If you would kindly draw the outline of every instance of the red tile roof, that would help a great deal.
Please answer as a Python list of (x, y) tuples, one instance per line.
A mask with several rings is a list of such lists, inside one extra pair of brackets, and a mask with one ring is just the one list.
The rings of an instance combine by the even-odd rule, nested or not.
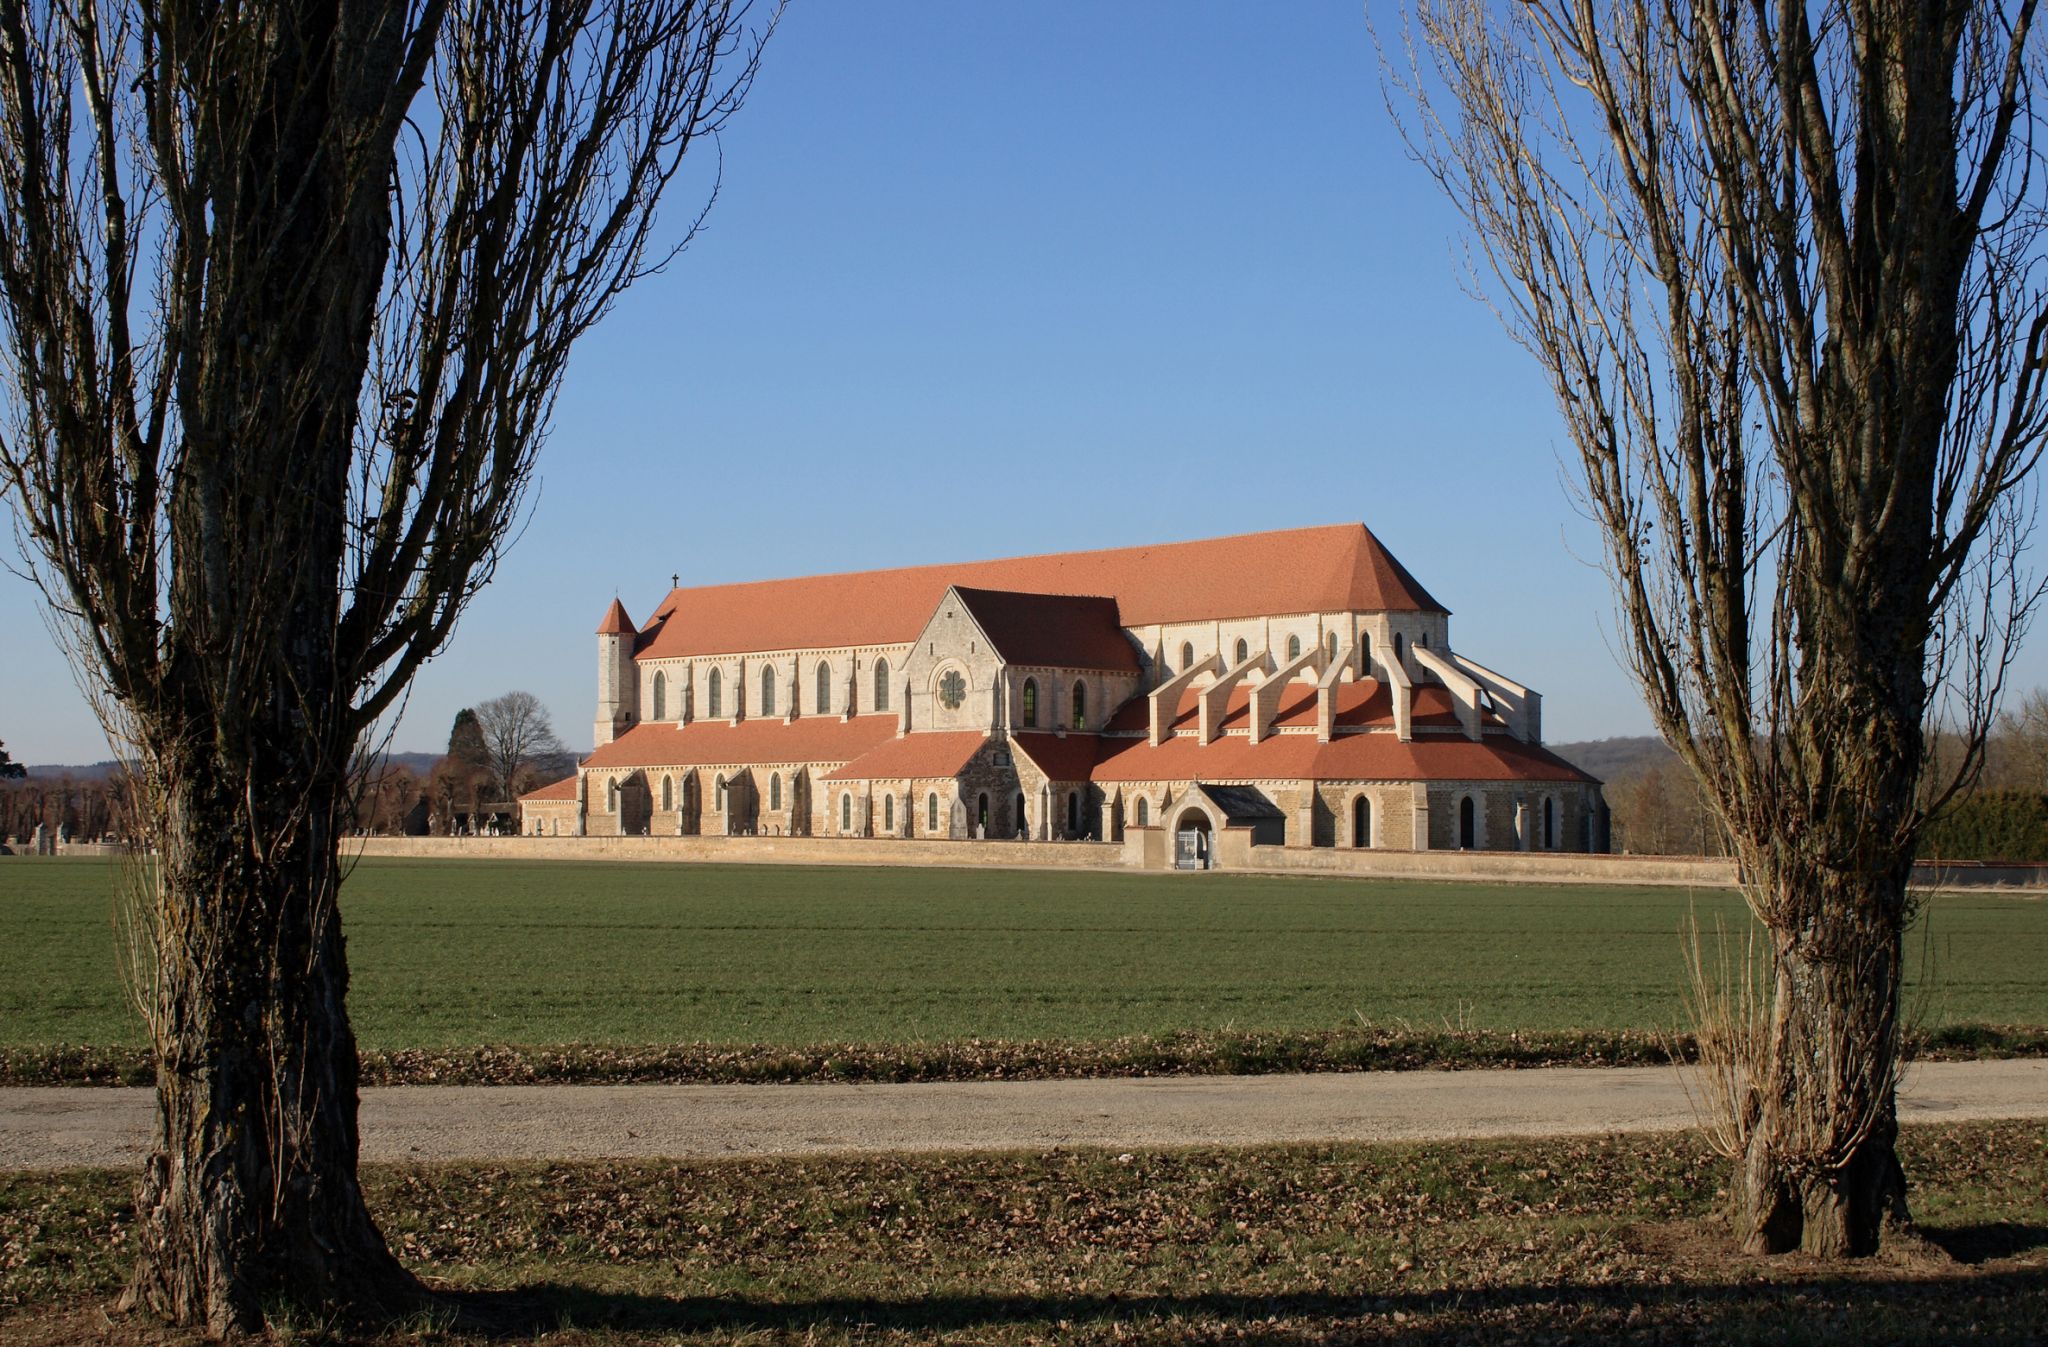
[(1123, 625), (1316, 612), (1359, 611), (1446, 611), (1361, 524), (1344, 524), (1198, 541), (671, 590), (657, 609), (636, 652), (642, 658), (899, 644), (915, 639), (949, 585), (1029, 593), (1105, 596), (1115, 601)]
[(596, 634), (602, 635), (619, 634), (637, 634), (637, 629), (619, 599), (615, 597), (605, 614)]
[(1032, 593), (961, 586), (957, 588), (964, 605), (1004, 659), (1009, 663), (1136, 673), (1142, 671), (1137, 652), (1123, 631), (1115, 598)]
[(1191, 736), (1179, 736), (1152, 748), (1144, 740), (1107, 739), (1090, 778), (1097, 782), (1169, 780), (1229, 781), (1258, 779), (1548, 781), (1593, 782), (1592, 777), (1543, 748), (1496, 734), (1476, 742), (1460, 736), (1432, 735), (1405, 744), (1389, 733), (1343, 734), (1326, 744), (1304, 735), (1274, 736), (1254, 745), (1242, 737), (1225, 737), (1203, 747)]
[(736, 726), (725, 720), (701, 720), (681, 727), (669, 722), (637, 724), (609, 744), (599, 747), (584, 763), (585, 768), (599, 768), (751, 764), (848, 763), (897, 733), (898, 719), (892, 714), (871, 714), (843, 721), (837, 717), (802, 717), (791, 723), (778, 718), (749, 719)]
[(1074, 733), (1063, 736), (1044, 732), (1026, 732), (1013, 735), (1013, 744), (1053, 781), (1075, 782), (1088, 780), (1102, 746), (1094, 735)]
[(1391, 726), (1394, 722), (1392, 689), (1375, 676), (1338, 686), (1333, 725), (1340, 727)]
[(573, 775), (537, 788), (518, 797), (519, 801), (573, 801), (576, 797), (578, 777)]
[(957, 775), (987, 742), (987, 737), (979, 731), (934, 732), (915, 733), (880, 744), (827, 776), (827, 780), (848, 780), (926, 778), (949, 778)]

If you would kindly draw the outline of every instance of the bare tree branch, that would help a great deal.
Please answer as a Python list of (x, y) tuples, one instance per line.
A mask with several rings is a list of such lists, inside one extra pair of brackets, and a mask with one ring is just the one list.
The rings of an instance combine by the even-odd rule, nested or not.
[[(1866, 1252), (1904, 1192), (1892, 1146), (1900, 943), (1914, 843), (1928, 815), (1976, 772), (2007, 667), (2043, 590), (2023, 564), (2034, 515), (2028, 482), (2048, 441), (2048, 300), (2032, 93), (2038, 73), (2034, 0), (1908, 6), (1859, 0), (1523, 0), (1417, 0), (1400, 62), (1384, 61), (1389, 98), (1419, 158), (1468, 225), (1498, 284), (1493, 296), (1506, 328), (1542, 365), (1577, 455), (1586, 510), (1601, 526), (1626, 638), (1624, 655), (1664, 736), (1700, 781), (1738, 857), (1750, 906), (1769, 931), (1775, 981), (1771, 1033), (1731, 1040), (1768, 1046), (1744, 1114), (1744, 1236), (1754, 1247)], [(1940, 717), (1959, 741), (1946, 782), (1919, 792), (1928, 728)]]
[(0, 483), (52, 607), (71, 615), (94, 677), (138, 752), (136, 792), (155, 843), (151, 1026), (160, 1065), (157, 1138), (139, 1209), (142, 1255), (130, 1297), (216, 1333), (253, 1325), (273, 1296), (340, 1312), (386, 1311), (418, 1293), (371, 1224), (355, 1181), (355, 1061), (335, 896), (366, 738), (449, 633), (513, 536), (572, 346), (630, 286), (675, 256), (696, 226), (663, 227), (657, 209), (692, 149), (714, 137), (748, 93), (775, 11), (752, 15), (747, 0), (412, 0), (369, 6), (302, 0), (230, 8), (188, 0), (0, 0)]

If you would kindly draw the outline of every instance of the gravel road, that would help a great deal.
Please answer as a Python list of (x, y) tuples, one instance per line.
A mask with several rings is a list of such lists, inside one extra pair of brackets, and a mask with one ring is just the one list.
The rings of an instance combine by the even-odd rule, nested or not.
[[(1676, 1068), (1660, 1067), (871, 1085), (402, 1087), (365, 1090), (361, 1114), (364, 1160), (676, 1158), (873, 1151), (1043, 1149), (1057, 1146), (1146, 1147), (1324, 1141), (1413, 1140), (1677, 1130), (1694, 1125), (1695, 1115)], [(137, 1165), (146, 1143), (152, 1099), (148, 1090), (92, 1088), (0, 1088), (0, 1170)], [(1900, 1096), (1903, 1122), (2048, 1117), (2048, 1060), (1926, 1063), (1910, 1069)]]

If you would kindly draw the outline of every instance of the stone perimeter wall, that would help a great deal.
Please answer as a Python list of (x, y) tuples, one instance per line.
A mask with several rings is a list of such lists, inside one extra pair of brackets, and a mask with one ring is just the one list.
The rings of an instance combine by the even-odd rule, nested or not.
[(1120, 868), (1123, 848), (1114, 844), (1075, 842), (1045, 843), (1008, 841), (975, 842), (908, 838), (667, 836), (583, 837), (508, 836), (475, 838), (387, 838), (345, 839), (344, 853), (370, 857), (513, 860), (585, 860), (844, 865), (898, 865), (920, 867), (1006, 868)]
[[(926, 868), (1144, 869), (1144, 836), (1164, 837), (1156, 829), (1130, 829), (1125, 844), (826, 837), (603, 837), (389, 838), (349, 839), (347, 854), (394, 858), (521, 860), (569, 860), (846, 865), (899, 865)], [(1722, 859), (1562, 853), (1401, 851), (1388, 849), (1244, 847), (1241, 860), (1227, 844), (1219, 848), (1220, 873), (1346, 876), (1397, 879), (1727, 888), (1734, 884), (1732, 864)], [(2048, 890), (2048, 866), (2014, 865), (1916, 866), (1915, 884), (1950, 889)]]

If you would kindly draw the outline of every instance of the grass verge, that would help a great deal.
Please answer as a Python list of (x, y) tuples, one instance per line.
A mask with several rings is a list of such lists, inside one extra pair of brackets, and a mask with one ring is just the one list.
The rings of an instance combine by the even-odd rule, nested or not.
[[(439, 1308), (370, 1342), (526, 1340), (589, 1344), (1311, 1342), (1746, 1341), (1811, 1344), (2039, 1341), (2048, 1320), (2048, 1123), (1910, 1127), (1903, 1140), (1918, 1224), (1891, 1237), (1884, 1255), (1849, 1266), (1733, 1254), (1716, 1217), (1727, 1174), (1693, 1136), (1406, 1145), (755, 1160), (701, 1163), (372, 1167), (366, 1173), (371, 1201), (395, 1249), (447, 1296)], [(83, 1170), (64, 1174), (0, 1174), (0, 1339), (33, 1347), (177, 1341), (103, 1313), (128, 1263), (131, 1174)], [(352, 1340), (314, 1325), (293, 1325), (299, 1340)]]
[[(361, 1076), (367, 1085), (796, 1083), (825, 1081), (881, 1083), (1436, 1069), (1637, 1066), (1692, 1059), (1691, 1038), (1634, 1031), (1497, 1032), (1364, 1027), (1330, 1032), (1185, 1032), (1088, 1042), (975, 1040), (907, 1045), (841, 1042), (790, 1049), (772, 1045), (584, 1045), (364, 1051)], [(0, 1086), (145, 1085), (154, 1081), (152, 1056), (138, 1048), (56, 1047), (0, 1048)], [(1913, 1060), (1974, 1060), (2048, 1056), (2048, 1027), (1956, 1025), (1909, 1035), (1906, 1049)]]

